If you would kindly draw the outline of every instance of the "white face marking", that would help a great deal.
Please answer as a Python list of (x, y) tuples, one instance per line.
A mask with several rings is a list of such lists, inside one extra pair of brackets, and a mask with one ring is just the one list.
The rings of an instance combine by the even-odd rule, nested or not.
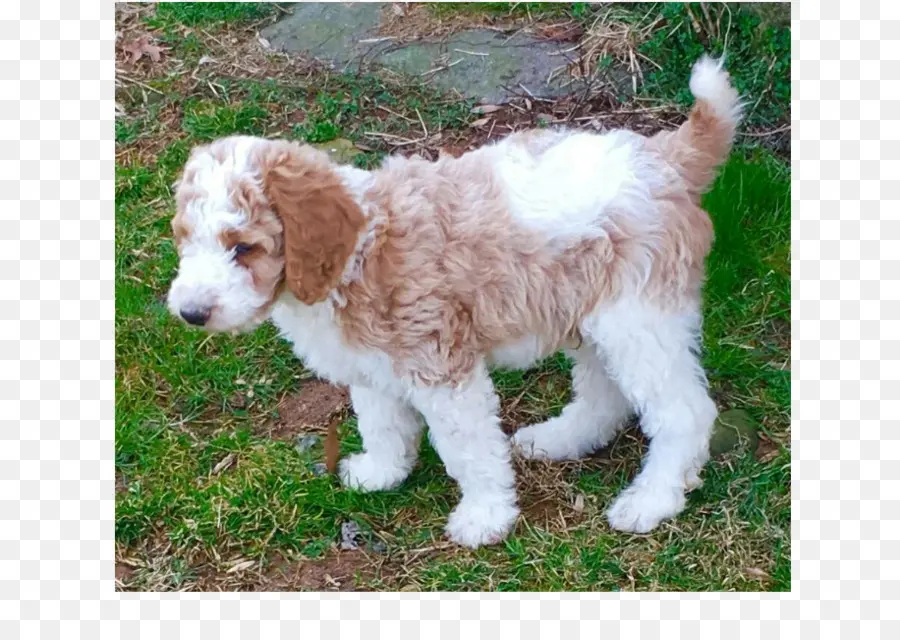
[(221, 238), (222, 232), (229, 229), (238, 229), (248, 223), (248, 213), (240, 210), (230, 192), (233, 175), (250, 170), (248, 154), (254, 141), (248, 138), (221, 142), (216, 144), (230, 143), (232, 152), (220, 163), (209, 151), (191, 159), (191, 169), (197, 170), (192, 182), (202, 191), (200, 196), (188, 202), (183, 214), (185, 224), (190, 230), (181, 247), (178, 274), (171, 286), (168, 296), (168, 307), (174, 315), (212, 331), (237, 331), (253, 328), (262, 320), (260, 311), (269, 301), (269, 297), (256, 290), (251, 271), (235, 261), (235, 251), (223, 245)]

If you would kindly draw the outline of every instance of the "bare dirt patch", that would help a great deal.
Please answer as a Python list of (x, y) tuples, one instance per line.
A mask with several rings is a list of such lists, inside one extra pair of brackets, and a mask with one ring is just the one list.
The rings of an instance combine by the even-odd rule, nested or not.
[(284, 397), (278, 407), (278, 418), (265, 428), (266, 435), (274, 439), (290, 440), (300, 432), (320, 432), (325, 433), (332, 419), (347, 409), (349, 404), (349, 396), (346, 389), (320, 380), (310, 380), (297, 392)]
[(380, 561), (359, 550), (336, 550), (320, 559), (306, 559), (294, 562), (281, 561), (273, 563), (255, 587), (255, 591), (329, 591), (342, 592), (368, 590), (360, 586), (366, 579), (376, 576)]
[(127, 589), (134, 571), (134, 568), (118, 561), (115, 566), (115, 588), (120, 591)]

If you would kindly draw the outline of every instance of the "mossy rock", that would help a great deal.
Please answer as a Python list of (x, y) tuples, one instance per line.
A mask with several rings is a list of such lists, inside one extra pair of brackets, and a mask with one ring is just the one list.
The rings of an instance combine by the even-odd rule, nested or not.
[(738, 409), (733, 409), (720, 414), (715, 422), (709, 448), (710, 458), (720, 457), (746, 443), (751, 451), (755, 450), (758, 443), (759, 437), (756, 424), (746, 411)]

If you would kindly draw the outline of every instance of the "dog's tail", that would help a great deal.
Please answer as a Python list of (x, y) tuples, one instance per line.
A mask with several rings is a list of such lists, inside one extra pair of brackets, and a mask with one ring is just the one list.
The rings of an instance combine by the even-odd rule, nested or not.
[(704, 55), (693, 67), (689, 87), (696, 100), (687, 120), (677, 131), (662, 133), (657, 136), (661, 151), (672, 166), (676, 169), (692, 191), (698, 194), (706, 190), (715, 178), (717, 168), (724, 163), (730, 153), (737, 126), (741, 118), (743, 105), (737, 92), (730, 83), (729, 74), (723, 68), (723, 59), (716, 60)]

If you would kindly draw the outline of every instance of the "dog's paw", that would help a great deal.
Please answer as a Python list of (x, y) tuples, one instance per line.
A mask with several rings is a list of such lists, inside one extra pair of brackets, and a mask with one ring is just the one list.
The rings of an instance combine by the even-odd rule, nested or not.
[(570, 428), (557, 417), (546, 422), (530, 426), (521, 427), (511, 436), (511, 442), (516, 452), (528, 459), (546, 459), (559, 461), (566, 460), (579, 460), (602, 445), (597, 442), (587, 442), (582, 433)]
[(542, 425), (522, 426), (511, 436), (511, 443), (517, 453), (528, 459), (552, 459), (539, 429), (537, 428)]
[(403, 482), (409, 473), (409, 469), (397, 467), (396, 465), (384, 462), (367, 453), (359, 453), (346, 457), (339, 462), (338, 473), (342, 483), (345, 487), (367, 492), (391, 489)]
[(607, 512), (607, 517), (611, 527), (620, 531), (638, 533), (646, 533), (657, 527), (659, 523), (676, 515), (682, 511), (686, 502), (684, 494), (680, 488), (660, 487), (651, 485), (641, 486), (632, 485), (619, 495)]
[(474, 548), (484, 545), (494, 544), (504, 540), (514, 526), (519, 513), (518, 507), (512, 502), (483, 501), (464, 498), (450, 515), (446, 529), (448, 535), (452, 541), (463, 546)]

